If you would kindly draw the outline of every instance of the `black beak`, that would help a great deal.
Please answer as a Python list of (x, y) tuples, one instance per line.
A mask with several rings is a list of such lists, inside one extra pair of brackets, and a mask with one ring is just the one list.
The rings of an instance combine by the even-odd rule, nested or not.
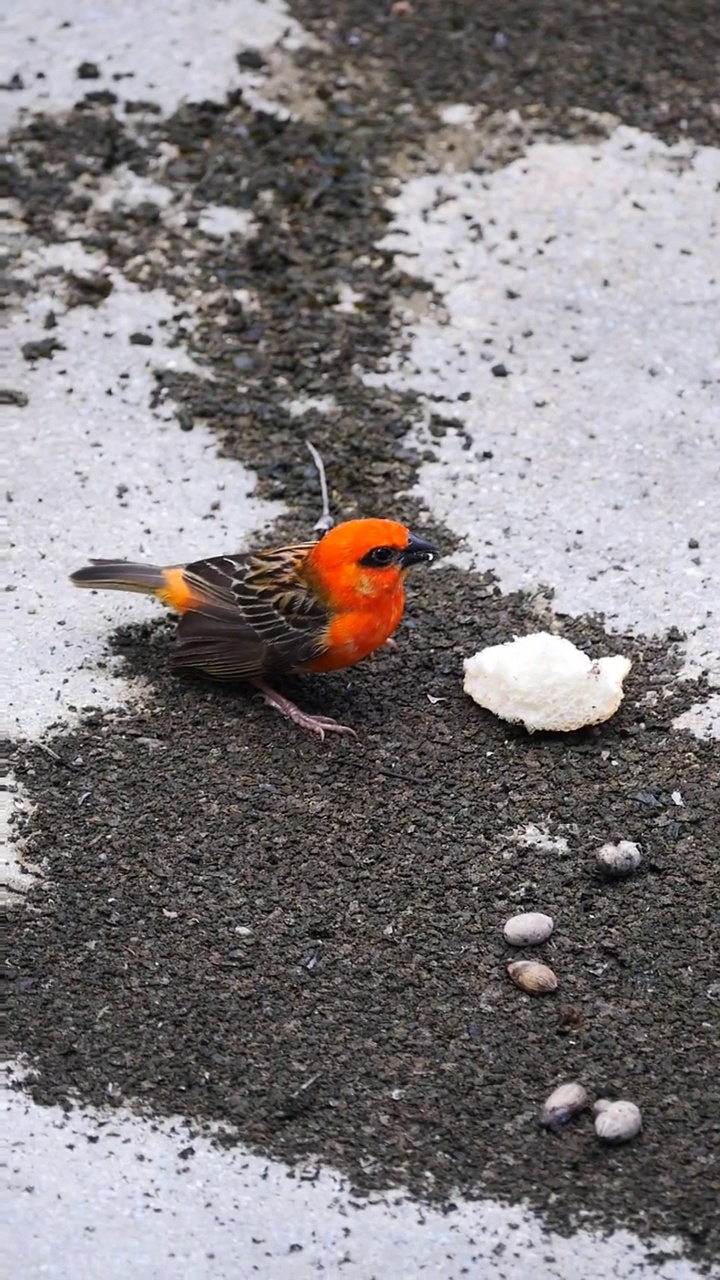
[(404, 570), (417, 563), (431, 563), (437, 554), (436, 548), (426, 541), (409, 532), (407, 545), (401, 554), (401, 563)]

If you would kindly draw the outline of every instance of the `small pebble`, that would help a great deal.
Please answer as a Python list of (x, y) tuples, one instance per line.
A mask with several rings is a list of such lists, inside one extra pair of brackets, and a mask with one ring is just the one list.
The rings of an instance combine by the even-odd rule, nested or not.
[(584, 1087), (579, 1082), (573, 1081), (558, 1086), (549, 1096), (546, 1100), (541, 1111), (540, 1122), (543, 1127), (552, 1128), (561, 1128), (589, 1105), (589, 1097)]
[(547, 941), (553, 931), (554, 923), (552, 918), (545, 914), (537, 912), (519, 913), (509, 919), (504, 926), (504, 936), (507, 943), (516, 947), (538, 945)]
[(632, 874), (640, 865), (642, 858), (640, 848), (636, 843), (628, 841), (620, 841), (616, 844), (606, 843), (597, 850), (596, 859), (599, 868), (606, 877), (613, 878), (620, 878)]
[(598, 1137), (607, 1143), (616, 1144), (626, 1142), (637, 1136), (642, 1128), (642, 1115), (636, 1104), (626, 1100), (613, 1101), (600, 1098), (593, 1106), (593, 1113), (595, 1117), (595, 1130)]
[(237, 64), (241, 69), (255, 71), (263, 70), (267, 65), (266, 61), (262, 54), (258, 49), (248, 48), (242, 50), (236, 54), (236, 60)]

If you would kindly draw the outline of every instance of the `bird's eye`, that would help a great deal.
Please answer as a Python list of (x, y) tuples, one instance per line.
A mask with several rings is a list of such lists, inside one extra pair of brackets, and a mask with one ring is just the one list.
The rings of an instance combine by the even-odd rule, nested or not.
[(388, 567), (395, 562), (397, 553), (393, 547), (377, 547), (372, 550), (362, 558), (361, 564), (365, 566), (381, 568)]

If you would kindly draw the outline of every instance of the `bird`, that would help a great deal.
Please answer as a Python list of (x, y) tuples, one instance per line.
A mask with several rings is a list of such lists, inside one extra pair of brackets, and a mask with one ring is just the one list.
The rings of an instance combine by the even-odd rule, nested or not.
[(166, 606), (180, 614), (176, 632), (178, 642), (171, 665), (176, 672), (194, 670), (212, 678), (249, 681), (267, 702), (298, 726), (324, 738), (326, 733), (355, 734), (354, 730), (326, 716), (307, 713), (267, 683), (283, 675), (328, 672), (353, 666), (389, 641), (402, 619), (405, 603), (404, 581), (411, 566), (435, 560), (436, 548), (394, 520), (369, 518), (343, 521), (315, 541), (220, 556), (164, 567), (120, 560), (95, 560), (70, 576), (77, 587), (137, 592), (157, 597)]

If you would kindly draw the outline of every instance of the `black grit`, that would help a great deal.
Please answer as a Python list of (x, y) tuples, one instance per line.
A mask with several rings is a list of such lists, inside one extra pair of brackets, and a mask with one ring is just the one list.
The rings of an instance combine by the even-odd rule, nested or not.
[[(490, 642), (538, 625), (523, 597), (502, 597), (492, 585), (440, 568), (418, 582), (398, 653), (384, 652), (349, 675), (296, 681), (299, 699), (356, 725), (359, 741), (312, 741), (242, 692), (173, 679), (167, 672), (170, 637), (166, 623), (128, 630), (117, 638), (131, 671), (152, 681), (152, 697), (141, 715), (89, 715), (79, 730), (52, 739), (53, 757), (32, 745), (18, 749), (17, 773), (38, 808), (27, 824), (29, 858), (41, 860), (48, 879), (12, 919), (12, 1038), (35, 1066), (30, 1088), (41, 1102), (129, 1103), (224, 1123), (227, 1137), (289, 1160), (314, 1157), (346, 1171), (359, 1189), (397, 1184), (444, 1202), (458, 1193), (525, 1197), (562, 1230), (577, 1220), (682, 1234), (702, 1257), (716, 1247), (720, 1097), (713, 1062), (717, 1056), (718, 748), (671, 730), (669, 720), (702, 691), (676, 681), (672, 652), (627, 638), (616, 643), (635, 660), (625, 704), (607, 727), (566, 737), (516, 732), (479, 710), (460, 690), (461, 658), (472, 634)], [(644, 1109), (645, 1134), (627, 1150), (601, 1149), (586, 1116), (558, 1137), (539, 1131), (537, 1110), (552, 1085), (575, 1076), (599, 1094), (631, 1097)], [(558, 924), (544, 952), (560, 978), (557, 996), (531, 999), (504, 977), (503, 920), (521, 909), (547, 909)], [(593, 849), (616, 837), (639, 841), (645, 853), (641, 873), (611, 885), (596, 874)], [(613, 648), (596, 625), (566, 620), (564, 632), (595, 654)], [(533, 827), (567, 844), (555, 850), (521, 843)]]
[(420, 114), (436, 103), (480, 101), (501, 110), (538, 104), (561, 115), (578, 107), (616, 114), (627, 123), (673, 140), (686, 134), (703, 143), (718, 143), (717, 60), (720, 53), (720, 16), (715, 0), (595, 0), (498, 0), (415, 0), (408, 4), (379, 4), (372, 0), (292, 0), (291, 11), (327, 44), (335, 58), (344, 53), (347, 63), (369, 76), (380, 65), (392, 95), (412, 101)]
[[(442, 566), (414, 574), (398, 652), (384, 651), (351, 673), (287, 684), (292, 697), (355, 726), (359, 739), (317, 743), (240, 690), (170, 677), (171, 628), (165, 620), (115, 635), (127, 672), (150, 682), (143, 710), (109, 714), (83, 709), (78, 729), (60, 728), (43, 746), (15, 743), (15, 768), (33, 808), (21, 828), (27, 857), (44, 875), (10, 918), (10, 1040), (31, 1066), (25, 1085), (41, 1103), (123, 1105), (221, 1123), (221, 1138), (291, 1162), (313, 1160), (343, 1170), (358, 1190), (399, 1185), (444, 1205), (460, 1194), (526, 1200), (563, 1232), (580, 1223), (680, 1236), (704, 1267), (719, 1255), (720, 1129), (718, 982), (720, 747), (671, 728), (677, 714), (708, 694), (705, 681), (678, 681), (682, 644), (605, 635), (600, 620), (557, 618), (559, 628), (594, 656), (619, 650), (634, 659), (623, 708), (605, 727), (567, 736), (528, 735), (488, 716), (462, 694), (462, 656), (540, 625), (531, 600), (502, 594), (493, 579)], [(124, 113), (78, 80), (78, 106), (62, 118), (29, 120), (14, 134), (11, 178), (32, 236), (62, 238), (57, 212), (71, 216), (74, 235), (143, 287), (164, 286), (178, 301), (173, 330), (213, 379), (163, 374), (155, 392), (178, 403), (178, 430), (209, 423), (223, 452), (258, 470), (260, 494), (285, 499), (291, 511), (277, 537), (306, 535), (318, 513), (317, 476), (303, 444), (310, 437), (326, 457), (335, 514), (394, 514), (452, 550), (452, 539), (407, 497), (420, 461), (403, 439), (417, 412), (414, 397), (368, 388), (357, 375), (392, 349), (394, 300), (432, 289), (404, 275), (377, 245), (388, 223), (383, 201), (398, 173), (420, 171), (455, 145), (432, 113), (439, 101), (485, 102), (473, 164), (496, 167), (546, 135), (589, 136), (608, 126), (575, 110), (607, 111), (669, 139), (718, 140), (710, 92), (716, 4), (440, 3), (292, 2), (292, 13), (324, 39), (323, 49), (295, 55), (303, 92), (315, 99), (315, 119), (283, 121), (251, 110), (237, 92), (225, 102), (194, 104), (165, 121), (153, 103), (129, 102)], [(596, 1094), (631, 1097), (644, 1110), (644, 1134), (627, 1148), (603, 1149), (586, 1115), (555, 1136), (538, 1128), (539, 1106), (554, 1084), (575, 1077)], [(557, 994), (532, 1000), (507, 981), (503, 921), (523, 908), (549, 911), (557, 928), (542, 953), (560, 977)], [(161, 179), (182, 199), (188, 221), (168, 227), (153, 202), (99, 213), (92, 202), (100, 182), (120, 166)], [(594, 848), (616, 838), (638, 841), (645, 857), (637, 875), (609, 885), (595, 871)], [(209, 202), (251, 210), (257, 236), (220, 241), (197, 225)], [(64, 280), (66, 305), (97, 307), (110, 280)], [(289, 414), (291, 397), (334, 397), (332, 412)], [(364, 298), (357, 312), (336, 311), (340, 282)], [(28, 361), (62, 349), (40, 338)], [(432, 434), (452, 426), (439, 403)]]

